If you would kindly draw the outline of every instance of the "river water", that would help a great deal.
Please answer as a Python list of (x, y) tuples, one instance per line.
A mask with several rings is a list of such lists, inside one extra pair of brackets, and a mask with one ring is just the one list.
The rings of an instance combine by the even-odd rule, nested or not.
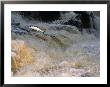
[[(16, 25), (12, 25), (12, 42), (14, 41), (17, 43), (21, 41), (27, 45), (29, 49), (28, 51), (32, 54), (33, 60), (33, 62), (24, 66), (19, 68), (15, 73), (11, 72), (13, 73), (12, 76), (28, 76), (37, 77), (35, 76), (42, 77), (46, 77), (50, 76), (55, 77), (65, 76), (82, 77), (95, 77), (100, 76), (100, 50), (99, 23), (100, 22), (99, 17), (96, 16), (91, 23), (91, 28), (93, 33), (90, 33), (92, 34), (86, 32), (86, 29), (83, 29), (82, 33), (79, 31), (77, 27), (69, 25), (65, 25), (58, 23), (62, 21), (60, 20), (58, 20), (51, 23), (46, 23), (34, 20), (24, 19), (19, 15), (15, 14), (12, 15), (13, 19), (15, 19), (14, 22), (20, 22), (20, 26)], [(45, 31), (44, 33), (36, 31), (34, 31), (30, 29), (29, 28), (30, 25), (36, 26), (42, 30)], [(96, 28), (97, 26), (97, 31), (96, 29), (92, 29), (94, 28), (93, 26), (94, 24)]]

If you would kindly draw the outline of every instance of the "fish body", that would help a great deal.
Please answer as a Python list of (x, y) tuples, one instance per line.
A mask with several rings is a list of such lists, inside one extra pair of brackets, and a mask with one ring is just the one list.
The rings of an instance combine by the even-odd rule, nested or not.
[(42, 32), (43, 33), (45, 32), (39, 28), (35, 26), (30, 26), (32, 27), (28, 27), (31, 28), (33, 30)]

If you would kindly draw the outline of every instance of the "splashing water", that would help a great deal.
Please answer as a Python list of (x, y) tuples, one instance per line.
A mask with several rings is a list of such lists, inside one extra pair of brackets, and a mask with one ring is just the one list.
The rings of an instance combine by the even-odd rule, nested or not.
[[(45, 23), (31, 20), (27, 22), (19, 15), (17, 15), (19, 18), (21, 26), (16, 28), (15, 26), (12, 26), (12, 40), (16, 41), (19, 40), (23, 41), (30, 49), (27, 50), (31, 53), (31, 54), (33, 57), (33, 63), (29, 64), (17, 69), (15, 73), (13, 73), (13, 76), (38, 76), (42, 77), (51, 76), (74, 76), (85, 77), (85, 76), (89, 77), (100, 76), (100, 41), (98, 37), (94, 36), (94, 34), (89, 34), (85, 32), (86, 33), (82, 34), (79, 32), (77, 27), (69, 25), (56, 24), (56, 22), (50, 23)], [(45, 33), (37, 32), (30, 30), (24, 34), (19, 33), (22, 29), (23, 31), (24, 26), (31, 25), (33, 25), (32, 24), (43, 30), (45, 30)], [(98, 30), (98, 23), (95, 21), (98, 21), (98, 18), (94, 19), (94, 23), (97, 23), (96, 26)], [(17, 33), (15, 32), (14, 31), (14, 30), (18, 30)], [(25, 26), (25, 30), (26, 29), (28, 30), (28, 26), (27, 28)], [(15, 14), (13, 17), (15, 18), (16, 17)]]

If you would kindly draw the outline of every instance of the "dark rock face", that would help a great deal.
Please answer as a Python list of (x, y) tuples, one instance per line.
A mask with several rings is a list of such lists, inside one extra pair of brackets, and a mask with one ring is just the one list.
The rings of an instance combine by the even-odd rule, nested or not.
[(51, 21), (53, 21), (59, 19), (60, 15), (60, 12), (56, 11), (41, 11), (40, 13), (39, 11), (39, 16), (41, 20), (46, 22)]
[(70, 21), (63, 23), (66, 25), (70, 25), (75, 26), (79, 28), (79, 31), (82, 31), (82, 25), (79, 21), (71, 20), (73, 19), (69, 20)]
[(58, 11), (21, 11), (20, 14), (25, 17), (30, 17), (36, 19), (38, 19), (45, 22), (49, 22), (59, 19), (60, 15), (60, 12)]
[(19, 12), (21, 16), (22, 14), (22, 17), (30, 19), (31, 18), (36, 18), (37, 16), (35, 12), (34, 13), (31, 11), (21, 11)]
[(70, 25), (78, 27), (79, 31), (82, 31), (83, 28), (87, 29), (87, 32), (90, 33), (91, 33), (91, 29), (90, 31), (91, 27), (91, 18), (95, 16), (90, 16), (92, 15), (88, 13), (90, 12), (84, 11), (75, 11), (73, 12), (77, 14), (78, 15), (74, 18), (76, 19), (71, 19), (63, 24), (68, 25)]
[(69, 21), (64, 23), (64, 24), (69, 25), (76, 26), (77, 27), (81, 27), (81, 25), (78, 21), (70, 20)]
[(82, 27), (85, 28), (90, 28), (91, 27), (90, 20), (90, 15), (85, 11), (74, 11), (75, 13), (80, 15), (80, 18), (82, 23)]

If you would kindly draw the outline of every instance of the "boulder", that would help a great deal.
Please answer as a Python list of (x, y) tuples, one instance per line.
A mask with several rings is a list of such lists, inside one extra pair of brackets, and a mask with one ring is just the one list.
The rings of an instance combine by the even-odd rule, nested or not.
[(34, 19), (38, 19), (42, 21), (47, 22), (53, 21), (59, 19), (60, 15), (60, 12), (58, 11), (20, 11), (20, 14), (24, 17), (33, 18)]

